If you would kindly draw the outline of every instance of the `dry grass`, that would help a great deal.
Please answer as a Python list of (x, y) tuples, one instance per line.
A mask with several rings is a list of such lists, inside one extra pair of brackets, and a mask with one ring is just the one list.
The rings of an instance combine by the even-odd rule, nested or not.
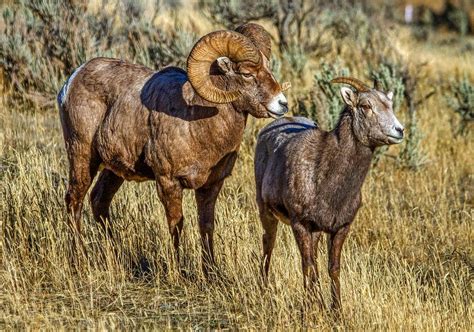
[[(113, 262), (111, 252), (104, 258), (99, 255), (100, 247), (107, 246), (100, 238), (87, 205), (84, 221), (90, 258), (81, 262), (78, 272), (71, 268), (68, 257), (69, 239), (65, 221), (63, 198), (65, 187), (66, 162), (56, 113), (22, 113), (8, 111), (2, 114), (2, 154), (1, 219), (2, 225), (0, 282), (3, 286), (0, 296), (0, 327), (136, 327), (140, 326), (219, 327), (287, 327), (304, 325), (329, 328), (334, 323), (323, 313), (311, 312), (302, 318), (303, 298), (298, 253), (289, 227), (281, 226), (272, 268), (271, 290), (261, 291), (258, 276), (261, 230), (256, 213), (252, 173), (252, 148), (244, 146), (232, 178), (228, 180), (219, 200), (216, 250), (222, 279), (211, 284), (204, 280), (199, 269), (200, 253), (194, 202), (190, 193), (185, 198), (186, 223), (183, 249), (185, 277), (180, 276), (171, 264), (172, 252), (163, 213), (152, 184), (126, 184), (113, 203), (113, 214), (121, 231), (121, 262)], [(357, 329), (376, 329), (402, 327), (412, 329), (470, 329), (472, 322), (472, 195), (472, 171), (472, 140), (452, 140), (449, 132), (436, 125), (446, 121), (444, 112), (435, 110), (432, 115), (423, 111), (425, 127), (437, 128), (427, 137), (431, 163), (419, 172), (398, 169), (388, 162), (370, 175), (364, 188), (365, 205), (361, 210), (345, 248), (342, 278), (346, 320), (342, 326)], [(134, 276), (129, 265), (143, 256), (152, 264), (152, 277), (147, 280)]]
[[(419, 115), (422, 130), (425, 134), (422, 146), (430, 161), (418, 172), (399, 168), (391, 158), (384, 158), (377, 168), (371, 171), (363, 189), (364, 202), (344, 249), (341, 279), (344, 320), (338, 323), (315, 307), (306, 311), (299, 256), (290, 228), (281, 224), (272, 264), (270, 289), (262, 289), (258, 271), (261, 252), (261, 230), (254, 200), (253, 171), (253, 144), (256, 131), (265, 121), (251, 119), (236, 167), (221, 193), (217, 208), (216, 249), (220, 277), (212, 282), (205, 281), (200, 269), (200, 249), (194, 198), (190, 191), (184, 201), (185, 227), (180, 274), (173, 261), (173, 252), (162, 208), (152, 183), (125, 183), (112, 204), (112, 215), (120, 234), (119, 259), (115, 261), (108, 242), (101, 239), (99, 226), (94, 223), (89, 206), (85, 206), (83, 222), (89, 257), (81, 257), (75, 269), (70, 263), (71, 247), (63, 200), (66, 187), (67, 162), (57, 112), (3, 109), (0, 116), (0, 329), (23, 328), (174, 328), (276, 328), (305, 327), (318, 328), (424, 330), (472, 330), (474, 257), (473, 242), (474, 141), (472, 137), (454, 138), (450, 125), (454, 114), (445, 107), (444, 95), (440, 92), (420, 108)], [(426, 85), (448, 72), (446, 61), (440, 69), (437, 65), (446, 54), (431, 50), (432, 60)], [(451, 72), (455, 73), (460, 67), (472, 75), (473, 65), (464, 55), (452, 54)], [(329, 298), (325, 250), (321, 249), (320, 263), (326, 302)], [(149, 266), (148, 275), (141, 274), (145, 260)]]

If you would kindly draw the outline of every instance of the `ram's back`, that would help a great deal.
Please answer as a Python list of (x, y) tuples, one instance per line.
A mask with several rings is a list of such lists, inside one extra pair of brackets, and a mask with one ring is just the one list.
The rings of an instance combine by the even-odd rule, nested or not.
[(185, 103), (181, 96), (181, 87), (187, 79), (186, 72), (179, 68), (169, 67), (157, 72), (149, 68), (117, 59), (105, 58), (94, 58), (75, 70), (65, 83), (58, 96), (58, 101), (65, 142), (74, 150), (78, 150), (77, 146), (81, 146), (84, 151), (93, 151), (94, 156), (100, 159), (100, 163), (126, 179), (142, 179), (149, 170), (143, 171), (145, 145), (150, 142), (150, 120), (152, 113), (156, 119), (154, 125), (155, 131), (159, 131), (160, 125), (169, 128), (178, 127), (182, 122), (178, 115), (187, 114)]

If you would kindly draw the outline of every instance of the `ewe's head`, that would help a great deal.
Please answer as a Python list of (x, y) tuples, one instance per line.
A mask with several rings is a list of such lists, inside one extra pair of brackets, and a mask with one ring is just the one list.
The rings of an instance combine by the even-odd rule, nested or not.
[[(269, 59), (271, 52), (271, 42), (269, 34), (260, 26), (256, 24), (248, 24), (238, 27), (236, 31), (219, 31), (213, 32), (201, 38), (193, 48), (188, 58), (187, 65), (188, 78), (193, 90), (203, 99), (212, 104), (220, 104), (231, 103), (257, 117), (282, 117), (288, 110), (287, 101), (282, 92), (290, 85), (286, 83), (281, 86), (275, 79), (269, 68)], [(189, 86), (184, 86), (183, 91), (186, 100), (194, 93)]]
[(393, 92), (384, 93), (377, 85), (373, 88), (370, 88), (359, 80), (352, 78), (339, 77), (330, 81), (334, 83), (344, 83), (350, 85), (356, 89), (355, 93), (352, 89), (343, 86), (340, 91), (343, 99), (350, 109), (353, 116), (353, 126), (354, 132), (358, 139), (364, 144), (372, 147), (402, 143), (404, 128), (395, 116), (392, 108), (393, 102)]

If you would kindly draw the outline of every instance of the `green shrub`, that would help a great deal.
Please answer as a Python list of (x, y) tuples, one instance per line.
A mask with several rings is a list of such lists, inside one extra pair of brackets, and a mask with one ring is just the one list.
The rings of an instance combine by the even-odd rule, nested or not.
[(458, 32), (462, 36), (467, 34), (469, 30), (469, 14), (466, 8), (461, 7), (463, 6), (458, 7), (451, 5), (446, 9), (446, 13), (445, 13), (447, 20), (453, 29)]
[(405, 88), (403, 81), (403, 70), (400, 64), (397, 64), (393, 62), (384, 62), (379, 65), (377, 69), (371, 71), (371, 75), (373, 79), (378, 81), (385, 92), (392, 91), (394, 95), (393, 100), (393, 108), (394, 112), (398, 112), (399, 109), (404, 100), (404, 96)]
[(456, 129), (455, 132), (456, 135), (467, 135), (472, 124), (474, 120), (474, 86), (472, 82), (465, 76), (461, 81), (451, 83), (450, 88), (451, 92), (447, 99), (447, 103), (449, 107), (455, 111), (460, 117), (459, 124)]
[(268, 18), (271, 19), (276, 17), (278, 8), (276, 1), (235, 0), (199, 0), (199, 6), (209, 19), (227, 28), (231, 28), (247, 22), (253, 20), (264, 18)]
[(417, 170), (421, 168), (428, 160), (421, 144), (423, 136), (424, 136), (420, 128), (417, 115), (420, 105), (434, 94), (434, 90), (425, 95), (420, 97), (419, 85), (418, 83), (425, 73), (423, 70), (423, 65), (417, 64), (411, 64), (411, 66), (406, 66), (402, 73), (404, 89), (404, 97), (406, 102), (407, 112), (407, 121), (405, 124), (405, 142), (397, 159), (400, 166), (408, 169)]
[(300, 115), (309, 117), (316, 121), (318, 125), (327, 130), (333, 129), (337, 123), (340, 114), (344, 106), (344, 104), (340, 96), (338, 85), (330, 83), (332, 79), (338, 76), (349, 76), (349, 69), (335, 65), (328, 65), (323, 63), (320, 70), (315, 73), (314, 80), (313, 90), (305, 96), (298, 99), (298, 109), (297, 113)]
[(399, 155), (397, 159), (400, 166), (406, 168), (417, 170), (425, 164), (428, 160), (422, 148), (421, 142), (424, 136), (420, 128), (416, 112), (411, 111), (413, 112), (409, 112), (408, 122), (405, 125), (405, 142)]
[[(393, 109), (394, 113), (399, 113), (400, 107), (404, 100), (405, 87), (403, 83), (402, 69), (400, 63), (390, 62), (387, 61), (380, 64), (377, 69), (373, 69), (371, 72), (371, 76), (380, 83), (382, 90), (386, 92), (391, 91), (394, 93), (393, 102)], [(388, 146), (382, 146), (376, 150), (373, 160), (373, 165), (377, 165), (385, 155), (388, 149)]]
[[(0, 39), (0, 67), (4, 73), (4, 82), (9, 90), (7, 102), (23, 103), (28, 106), (39, 107), (53, 107), (56, 95), (66, 78), (81, 64), (94, 57), (101, 56), (122, 58), (158, 69), (166, 65), (184, 66), (189, 52), (197, 37), (193, 32), (184, 31), (176, 22), (173, 31), (164, 31), (144, 18), (144, 7), (141, 2), (128, 1), (117, 7), (113, 16), (106, 13), (90, 14), (85, 3), (72, 0), (61, 1), (47, 0), (32, 0), (2, 6), (3, 23)], [(155, 8), (155, 18), (159, 9)]]
[(272, 54), (270, 61), (270, 68), (273, 74), (277, 81), (281, 81), (282, 79), (282, 63), (278, 57), (273, 53)]
[(290, 76), (294, 78), (300, 78), (302, 75), (308, 60), (308, 56), (300, 46), (292, 45), (283, 51), (282, 57), (285, 62), (288, 66), (290, 70)]

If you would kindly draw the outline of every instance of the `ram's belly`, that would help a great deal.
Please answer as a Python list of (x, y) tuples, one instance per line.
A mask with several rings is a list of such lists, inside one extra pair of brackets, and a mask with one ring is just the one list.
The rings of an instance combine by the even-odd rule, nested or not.
[(175, 173), (175, 176), (180, 182), (183, 187), (189, 189), (197, 189), (201, 187), (206, 183), (210, 173), (210, 169), (207, 167), (203, 167), (200, 163), (196, 162), (181, 168)]
[(111, 171), (118, 176), (128, 181), (142, 182), (156, 179), (152, 171), (148, 166), (137, 163), (133, 166), (129, 164), (124, 163), (117, 160), (116, 159), (113, 163), (109, 162), (110, 163), (101, 163), (99, 170), (107, 169)]

